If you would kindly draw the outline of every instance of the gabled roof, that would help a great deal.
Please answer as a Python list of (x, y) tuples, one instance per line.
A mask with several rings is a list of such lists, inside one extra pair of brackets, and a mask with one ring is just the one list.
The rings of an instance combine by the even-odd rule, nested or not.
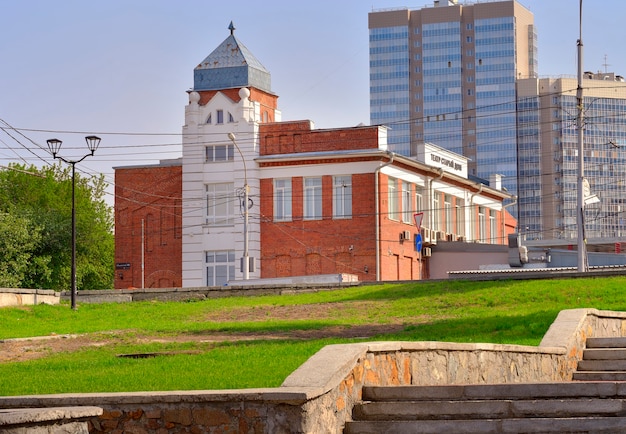
[(194, 90), (218, 90), (232, 88), (252, 86), (264, 91), (271, 93), (271, 76), (269, 72), (251, 52), (234, 35), (235, 28), (232, 21), (229, 26), (230, 35), (194, 69)]

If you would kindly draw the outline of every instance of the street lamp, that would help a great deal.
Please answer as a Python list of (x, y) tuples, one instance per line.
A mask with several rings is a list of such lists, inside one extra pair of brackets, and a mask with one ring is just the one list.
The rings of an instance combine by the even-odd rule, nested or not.
[(93, 156), (99, 145), (101, 140), (100, 138), (94, 135), (85, 136), (86, 143), (90, 153), (77, 160), (69, 160), (58, 155), (60, 149), (63, 141), (56, 139), (50, 139), (46, 141), (54, 159), (58, 159), (72, 166), (72, 221), (71, 248), (72, 252), (71, 261), (71, 306), (72, 310), (76, 310), (76, 297), (77, 293), (76, 280), (76, 225), (75, 202), (75, 165), (79, 163), (89, 156)]
[(249, 257), (248, 239), (249, 239), (248, 229), (249, 211), (249, 188), (247, 178), (247, 174), (246, 161), (240, 149), (237, 144), (235, 135), (232, 132), (227, 135), (239, 153), (242, 159), (244, 167), (244, 201), (243, 199), (244, 207), (244, 237), (243, 268), (243, 279), (248, 281), (250, 268)]

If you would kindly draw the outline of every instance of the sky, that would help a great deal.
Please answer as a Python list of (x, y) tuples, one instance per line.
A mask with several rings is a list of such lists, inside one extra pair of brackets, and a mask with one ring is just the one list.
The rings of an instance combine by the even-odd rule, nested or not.
[[(188, 91), (193, 85), (193, 69), (229, 35), (228, 26), (232, 20), (236, 28), (235, 35), (271, 73), (273, 92), (277, 94), (283, 120), (311, 119), (317, 128), (337, 128), (369, 123), (368, 30), (368, 13), (374, 10), (407, 7), (414, 9), (433, 5), (433, 0), (341, 0), (337, 1), (253, 0), (0, 0), (0, 167), (12, 163), (43, 165), (53, 163), (45, 140), (56, 137), (64, 142), (59, 154), (68, 159), (77, 159), (88, 153), (84, 137), (94, 133), (102, 138), (99, 150), (76, 166), (79, 173), (86, 175), (104, 174), (106, 181), (114, 183), (114, 167), (157, 163), (162, 159), (181, 157), (181, 134)], [(580, 0), (519, 0), (533, 13), (538, 34), (539, 76), (576, 76)], [(626, 76), (622, 29), (626, 8), (625, 0), (584, 0), (582, 13), (583, 67), (584, 71), (606, 71)], [(114, 203), (110, 188), (108, 202)]]

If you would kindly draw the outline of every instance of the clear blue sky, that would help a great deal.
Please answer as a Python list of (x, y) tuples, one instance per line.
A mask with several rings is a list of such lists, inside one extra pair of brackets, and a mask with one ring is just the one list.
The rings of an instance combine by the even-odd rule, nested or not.
[[(226, 38), (230, 21), (234, 22), (238, 39), (248, 47), (271, 73), (273, 90), (279, 97), (279, 105), (284, 120), (311, 119), (318, 128), (346, 127), (369, 122), (367, 15), (372, 9), (432, 6), (432, 0), (341, 0), (337, 1), (257, 0), (216, 1), (212, 0), (0, 0), (0, 119), (23, 130), (17, 141), (0, 131), (0, 166), (12, 162), (26, 162), (40, 165), (52, 158), (31, 141), (46, 149), (46, 139), (53, 137), (63, 140), (62, 154), (69, 158), (82, 156), (85, 134), (96, 133), (102, 137), (101, 149), (79, 167), (89, 173), (104, 173), (112, 183), (114, 166), (157, 163), (159, 159), (180, 157), (180, 135), (187, 98), (186, 90), (193, 86), (193, 68)], [(579, 0), (520, 0), (534, 14), (539, 36), (539, 75), (576, 75), (576, 42), (578, 38)], [(625, 0), (584, 0), (583, 10), (584, 69), (595, 71), (606, 69), (626, 76), (623, 32), (626, 4)]]

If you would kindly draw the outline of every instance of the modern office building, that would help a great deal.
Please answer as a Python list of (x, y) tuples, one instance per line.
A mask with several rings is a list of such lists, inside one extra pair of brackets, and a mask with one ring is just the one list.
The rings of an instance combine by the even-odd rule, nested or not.
[[(575, 245), (578, 237), (578, 229), (576, 220), (578, 167), (577, 92), (578, 78), (534, 78), (518, 80), (519, 203), (519, 227), (528, 240), (564, 240)], [(596, 73), (586, 72), (583, 77), (583, 121), (584, 176), (589, 187), (585, 194), (585, 235), (590, 244), (609, 244), (620, 241), (626, 234), (626, 129), (626, 84), (623, 78), (612, 73)]]
[(373, 125), (383, 124), (389, 127), (389, 146), (392, 151), (408, 156), (415, 156), (418, 143), (429, 142), (469, 158), (469, 175), (487, 179), (494, 173), (503, 175), (503, 186), (513, 193), (517, 192), (517, 172), (516, 79), (537, 76), (536, 35), (532, 13), (515, 0), (491, 1), (461, 5), (455, 0), (435, 0), (433, 5), (419, 9), (388, 9), (371, 12), (369, 16), (370, 72), (370, 120)]

